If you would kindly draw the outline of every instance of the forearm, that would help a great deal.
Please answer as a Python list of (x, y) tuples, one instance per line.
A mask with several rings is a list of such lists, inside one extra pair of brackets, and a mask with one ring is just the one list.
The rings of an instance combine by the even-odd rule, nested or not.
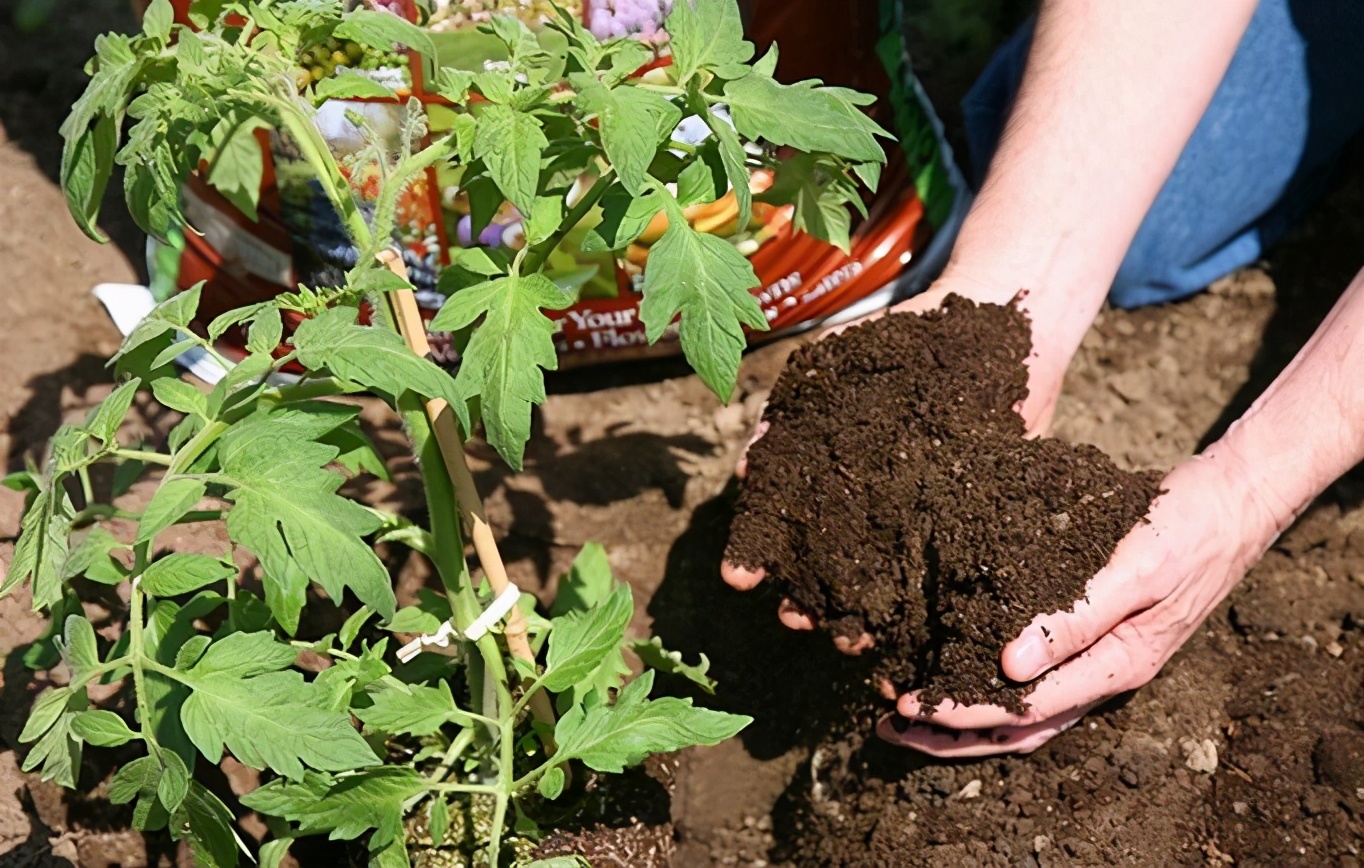
[(961, 230), (946, 277), (980, 288), (975, 297), (1005, 300), (1021, 287), (1031, 291), (1024, 305), (1045, 332), (1044, 353), (1033, 363), (1057, 383), (1099, 307), (1141, 222), (1210, 101), (1254, 12), (1255, 0), (1222, 0), (1192, 3), (1182, 0), (1044, 0), (1021, 89), (984, 185)]
[(1211, 459), (1224, 463), (1234, 482), (1245, 486), (1245, 496), (1261, 501), (1275, 535), (1285, 529), (1325, 487), (1364, 459), (1364, 271), (1360, 271), (1308, 343), (1247, 412), (1205, 454)]

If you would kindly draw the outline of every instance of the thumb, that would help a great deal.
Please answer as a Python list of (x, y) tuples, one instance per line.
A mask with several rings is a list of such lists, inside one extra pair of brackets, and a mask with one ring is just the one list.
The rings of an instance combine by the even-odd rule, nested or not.
[(1076, 603), (1071, 611), (1039, 615), (1002, 652), (1001, 663), (1004, 674), (1012, 680), (1020, 682), (1031, 681), (1088, 648), (1135, 612), (1148, 608), (1159, 600), (1152, 587), (1151, 572), (1136, 566), (1142, 561), (1133, 555), (1143, 543), (1148, 543), (1144, 526), (1135, 531), (1118, 546), (1110, 563), (1089, 581), (1084, 598)]

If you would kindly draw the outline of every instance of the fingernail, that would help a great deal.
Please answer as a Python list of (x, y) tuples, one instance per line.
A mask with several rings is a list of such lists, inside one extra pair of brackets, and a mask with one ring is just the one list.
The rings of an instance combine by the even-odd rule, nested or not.
[(1036, 678), (1050, 666), (1050, 657), (1047, 650), (1045, 639), (1038, 634), (1030, 632), (1021, 637), (1013, 647), (1012, 656), (1015, 664), (1013, 668), (1028, 673), (1022, 680), (1030, 681)]

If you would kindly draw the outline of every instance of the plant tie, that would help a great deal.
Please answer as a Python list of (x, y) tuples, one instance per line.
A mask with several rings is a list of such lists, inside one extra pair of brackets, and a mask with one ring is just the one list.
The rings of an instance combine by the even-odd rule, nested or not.
[[(504, 589), (468, 627), (462, 634), (467, 641), (476, 642), (505, 617), (517, 603), (521, 594), (515, 583), (509, 583)], [(423, 634), (400, 648), (396, 654), (401, 662), (407, 663), (422, 651), (430, 648), (449, 649), (452, 641), (460, 637), (461, 633), (451, 620), (446, 620), (434, 634)]]

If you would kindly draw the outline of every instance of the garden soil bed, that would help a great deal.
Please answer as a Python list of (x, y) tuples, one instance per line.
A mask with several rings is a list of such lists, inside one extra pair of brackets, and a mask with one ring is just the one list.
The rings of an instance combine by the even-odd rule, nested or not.
[[(754, 352), (745, 360), (738, 403), (721, 409), (700, 383), (674, 369), (586, 371), (555, 378), (528, 454), (529, 473), (513, 477), (482, 452), (478, 477), (521, 584), (549, 598), (558, 575), (584, 540), (604, 542), (618, 575), (636, 587), (637, 627), (650, 626), (674, 648), (709, 654), (721, 688), (708, 702), (757, 717), (740, 740), (677, 757), (670, 806), (674, 866), (814, 864), (911, 865), (1357, 865), (1364, 832), (1364, 745), (1364, 482), (1357, 474), (1338, 483), (1293, 527), (1151, 685), (1109, 706), (1031, 756), (942, 765), (865, 740), (848, 715), (869, 694), (864, 663), (837, 655), (824, 634), (793, 634), (776, 625), (777, 591), (731, 592), (717, 578), (738, 496), (731, 470), (792, 344)], [(1259, 270), (1247, 271), (1189, 302), (1157, 310), (1103, 314), (1072, 367), (1055, 427), (1059, 439), (1096, 446), (1129, 471), (1169, 467), (1234, 418), (1305, 340), (1355, 268), (1364, 242), (1364, 183), (1355, 178)], [(93, 282), (136, 279), (139, 243), (115, 208), (103, 220), (119, 247), (98, 249), (80, 239), (54, 186), (60, 117), (81, 87), (80, 66), (97, 31), (130, 23), (121, 4), (70, 0), (44, 34), (21, 36), (0, 19), (0, 250), (7, 280), (0, 294), (0, 460), (19, 467), (63, 419), (80, 414), (111, 388), (102, 362), (117, 344), (117, 335), (88, 293)], [(18, 772), (17, 734), (35, 691), (17, 657), (40, 630), (22, 596), (0, 602), (0, 865), (97, 867), (177, 864), (170, 841), (128, 832), (128, 813), (107, 805), (98, 786), (110, 765), (94, 756), (81, 772), (90, 795), (73, 795)], [(419, 494), (393, 422), (368, 408), (366, 417), (395, 460), (396, 485), (366, 485), (363, 493), (391, 507), (413, 503)], [(0, 490), (0, 541), (16, 534), (20, 497)], [(406, 595), (426, 579), (419, 564), (394, 553)], [(217, 788), (241, 792), (254, 776), (228, 763)], [(133, 425), (150, 437), (175, 422), (144, 410)], [(308, 865), (342, 865), (335, 849), (300, 851)], [(182, 542), (221, 546), (221, 530), (203, 526)]]

